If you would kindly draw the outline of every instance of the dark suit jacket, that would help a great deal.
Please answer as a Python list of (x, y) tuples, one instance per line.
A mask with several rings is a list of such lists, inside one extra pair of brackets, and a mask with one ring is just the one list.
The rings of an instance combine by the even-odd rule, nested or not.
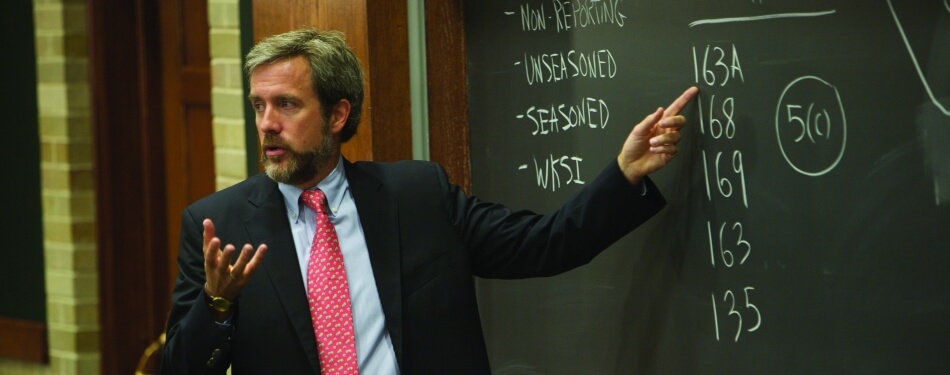
[[(475, 297), (473, 276), (488, 278), (521, 278), (554, 275), (587, 263), (597, 254), (659, 211), (666, 202), (647, 178), (644, 191), (629, 185), (614, 162), (556, 212), (544, 216), (524, 211), (511, 211), (503, 206), (468, 197), (456, 186), (450, 185), (443, 169), (432, 162), (411, 161), (391, 163), (345, 163), (346, 177), (357, 206), (389, 332), (402, 374), (488, 374), (490, 370)], [(284, 202), (275, 182), (260, 174), (191, 204), (183, 213), (178, 272), (163, 359), (163, 373), (223, 373), (230, 363), (234, 374), (295, 374), (320, 373), (303, 279), (300, 274)], [(262, 265), (250, 279), (238, 301), (231, 331), (214, 323), (203, 297), (202, 219), (211, 218), (223, 243), (269, 245)]]

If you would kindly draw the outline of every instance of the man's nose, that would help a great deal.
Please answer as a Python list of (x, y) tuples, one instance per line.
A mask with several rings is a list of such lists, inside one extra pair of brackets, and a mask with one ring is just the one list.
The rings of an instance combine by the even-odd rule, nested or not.
[(258, 113), (258, 125), (261, 131), (265, 133), (275, 133), (279, 132), (280, 128), (280, 119), (278, 113), (269, 106), (264, 108), (264, 110)]

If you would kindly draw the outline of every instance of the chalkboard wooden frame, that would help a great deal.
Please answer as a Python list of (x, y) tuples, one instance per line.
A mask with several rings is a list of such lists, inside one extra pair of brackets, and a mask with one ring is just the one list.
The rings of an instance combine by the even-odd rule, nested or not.
[(425, 1), (425, 19), (427, 66), (430, 156), (431, 160), (441, 163), (446, 169), (451, 181), (467, 191), (471, 189), (469, 150), (468, 95), (467, 60), (465, 44), (464, 0)]

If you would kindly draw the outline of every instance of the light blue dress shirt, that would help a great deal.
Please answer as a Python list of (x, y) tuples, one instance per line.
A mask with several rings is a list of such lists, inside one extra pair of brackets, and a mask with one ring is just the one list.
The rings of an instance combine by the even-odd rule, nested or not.
[[(385, 326), (385, 318), (375, 280), (364, 235), (355, 203), (350, 191), (343, 166), (343, 161), (341, 157), (334, 170), (316, 186), (326, 194), (330, 211), (330, 219), (338, 235), (345, 266), (352, 305), (358, 358), (360, 373), (369, 374), (399, 374), (394, 348), (388, 331)], [(284, 197), (288, 216), (293, 235), (302, 278), (306, 284), (311, 245), (316, 229), (316, 212), (305, 205), (300, 199), (303, 190), (291, 185), (279, 184), (279, 189)]]

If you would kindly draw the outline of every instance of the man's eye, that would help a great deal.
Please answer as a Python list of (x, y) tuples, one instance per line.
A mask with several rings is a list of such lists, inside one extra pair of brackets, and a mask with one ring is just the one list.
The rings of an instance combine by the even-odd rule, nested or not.
[(252, 107), (255, 111), (259, 112), (263, 111), (264, 107), (262, 103), (258, 102), (254, 102), (253, 104), (252, 102)]
[(294, 106), (294, 103), (293, 103), (289, 101), (284, 101), (282, 102), (281, 103), (281, 107), (284, 108), (290, 108)]

